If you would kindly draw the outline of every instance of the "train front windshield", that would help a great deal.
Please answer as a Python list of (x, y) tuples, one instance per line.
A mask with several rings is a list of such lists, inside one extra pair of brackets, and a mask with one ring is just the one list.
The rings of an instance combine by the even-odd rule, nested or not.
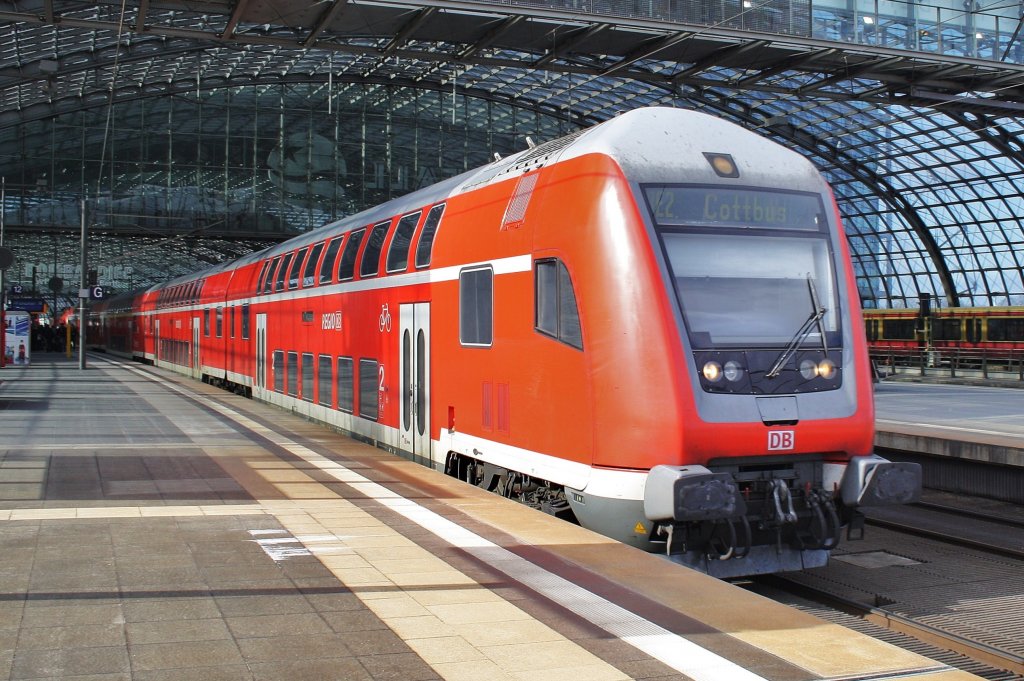
[[(693, 349), (768, 348), (787, 346), (802, 329), (800, 345), (837, 348), (839, 337), (835, 275), (823, 204), (817, 194), (750, 189), (734, 189), (717, 186), (649, 186), (644, 189), (670, 267)], [(810, 323), (816, 312), (824, 307), (824, 313)]]

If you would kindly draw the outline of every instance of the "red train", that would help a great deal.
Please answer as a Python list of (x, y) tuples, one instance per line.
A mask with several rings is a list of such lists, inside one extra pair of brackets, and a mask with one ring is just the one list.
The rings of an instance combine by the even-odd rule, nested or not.
[(926, 308), (924, 313), (919, 309), (900, 309), (866, 310), (864, 314), (866, 336), (871, 348), (913, 350), (927, 348), (939, 351), (955, 351), (960, 350), (983, 351), (994, 357), (1024, 353), (1024, 307), (993, 307), (981, 308), (960, 307), (936, 309)]
[(106, 349), (240, 390), (467, 481), (581, 523), (600, 532), (717, 576), (744, 575), (822, 565), (861, 505), (908, 502), (920, 492), (920, 470), (874, 456), (872, 384), (851, 265), (830, 189), (805, 158), (732, 124), (682, 109), (652, 108), (633, 111), (584, 131), (539, 146), (345, 219), (268, 250), (95, 307), (90, 338)]

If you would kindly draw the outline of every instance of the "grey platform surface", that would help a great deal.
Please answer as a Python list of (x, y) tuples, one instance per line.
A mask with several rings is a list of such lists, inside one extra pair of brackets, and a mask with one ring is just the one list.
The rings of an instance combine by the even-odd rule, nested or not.
[(879, 447), (987, 462), (1024, 466), (1024, 392), (1019, 389), (925, 383), (883, 382), (875, 385), (876, 425), (876, 443)]

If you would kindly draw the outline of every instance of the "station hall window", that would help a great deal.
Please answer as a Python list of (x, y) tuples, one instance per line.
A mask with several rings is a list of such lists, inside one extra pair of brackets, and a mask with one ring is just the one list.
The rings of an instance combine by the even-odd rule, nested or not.
[(459, 278), (460, 332), (460, 341), (463, 345), (478, 346), (491, 346), (493, 339), (493, 271), (490, 267), (462, 271)]
[(431, 208), (425, 221), (419, 240), (416, 252), (415, 264), (416, 268), (421, 268), (429, 266), (432, 258), (432, 249), (435, 237), (444, 212), (445, 204), (438, 204)]
[(539, 260), (535, 265), (535, 327), (538, 332), (549, 336), (578, 349), (582, 349), (582, 333), (576, 300), (570, 276), (563, 262), (557, 259)]
[(388, 252), (386, 263), (386, 272), (391, 273), (404, 271), (407, 267), (412, 238), (422, 212), (418, 211), (412, 214), (404, 216), (398, 221)]
[(363, 253), (360, 268), (360, 277), (372, 277), (378, 274), (380, 262), (380, 257), (390, 224), (390, 220), (378, 223), (374, 225), (369, 235), (366, 246)]

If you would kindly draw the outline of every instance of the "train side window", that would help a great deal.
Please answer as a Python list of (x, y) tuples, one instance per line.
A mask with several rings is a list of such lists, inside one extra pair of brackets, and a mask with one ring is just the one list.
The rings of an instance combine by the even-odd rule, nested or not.
[(345, 281), (353, 278), (356, 259), (360, 245), (365, 234), (366, 229), (360, 229), (350, 235), (347, 242), (339, 263), (338, 270), (338, 281)]
[(493, 340), (493, 270), (488, 267), (461, 271), (459, 279), (460, 331), (460, 341), (462, 345), (487, 347), (491, 345)]
[(314, 397), (314, 355), (311, 353), (303, 353), (301, 364), (302, 386), (301, 398), (305, 401), (312, 402)]
[(404, 271), (408, 265), (410, 247), (415, 230), (422, 212), (418, 211), (402, 217), (397, 224), (394, 235), (390, 244), (386, 261), (386, 272), (391, 273)]
[(390, 224), (390, 220), (378, 223), (373, 226), (368, 238), (367, 243), (362, 256), (360, 267), (360, 277), (370, 277), (375, 276), (379, 273), (380, 257)]
[(425, 221), (419, 240), (416, 252), (415, 264), (416, 268), (423, 268), (430, 265), (432, 257), (432, 249), (435, 236), (445, 209), (445, 204), (438, 204), (431, 208)]
[(360, 359), (359, 366), (359, 416), (376, 421), (379, 415), (378, 402), (378, 393), (379, 385), (378, 378), (379, 366), (377, 361), (372, 359)]
[(538, 260), (535, 265), (535, 330), (578, 349), (583, 348), (581, 327), (576, 300), (570, 275), (563, 262), (557, 259)]
[(229, 309), (230, 314), (229, 317), (229, 335), (231, 339), (235, 338), (236, 334), (236, 306), (231, 306)]
[(332, 370), (333, 364), (332, 357), (328, 355), (318, 355), (317, 381), (318, 389), (318, 397), (317, 401), (321, 405), (328, 407), (332, 407), (332, 389), (333, 381)]
[(216, 337), (220, 339), (223, 335), (223, 307), (217, 307), (215, 313), (215, 323)]
[(917, 321), (913, 318), (901, 318), (897, 319), (883, 319), (883, 334), (886, 339), (893, 340), (913, 340), (916, 336), (915, 332)]
[(339, 410), (348, 413), (353, 413), (354, 397), (354, 365), (352, 357), (337, 357), (337, 372), (336, 376), (337, 386), (337, 401)]
[(257, 280), (256, 293), (258, 294), (262, 293), (271, 260), (266, 260), (262, 265)]
[(280, 350), (274, 350), (272, 357), (273, 389), (279, 393), (283, 392), (284, 382), (284, 353)]
[(244, 340), (248, 340), (250, 331), (250, 308), (248, 304), (243, 304), (241, 312), (241, 338)]
[(210, 334), (210, 309), (206, 308), (203, 312), (203, 322), (204, 336), (209, 338)]
[(945, 319), (939, 318), (932, 320), (932, 336), (934, 340), (960, 341), (962, 337), (962, 320), (959, 318), (949, 318)]
[(336, 237), (330, 241), (323, 259), (320, 265), (319, 276), (319, 284), (323, 285), (331, 283), (334, 270), (334, 264), (344, 237)]
[(1011, 318), (988, 318), (988, 341), (1017, 341), (1024, 340), (1024, 320)]
[(290, 252), (284, 256), (277, 270), (274, 291), (281, 291), (285, 290), (286, 276), (293, 258), (294, 258), (294, 252)]
[(298, 353), (290, 350), (287, 354), (287, 367), (286, 372), (287, 394), (294, 397), (298, 395)]
[(273, 290), (274, 279), (280, 263), (280, 256), (276, 256), (269, 266), (264, 284), (261, 290), (263, 294), (271, 293)]
[(304, 288), (314, 286), (316, 282), (317, 265), (321, 254), (324, 248), (324, 242), (319, 242), (313, 246), (305, 266), (303, 274), (302, 287)]
[(288, 278), (288, 289), (296, 289), (299, 285), (299, 275), (307, 253), (309, 249), (305, 247), (298, 251), (296, 256), (293, 261)]

